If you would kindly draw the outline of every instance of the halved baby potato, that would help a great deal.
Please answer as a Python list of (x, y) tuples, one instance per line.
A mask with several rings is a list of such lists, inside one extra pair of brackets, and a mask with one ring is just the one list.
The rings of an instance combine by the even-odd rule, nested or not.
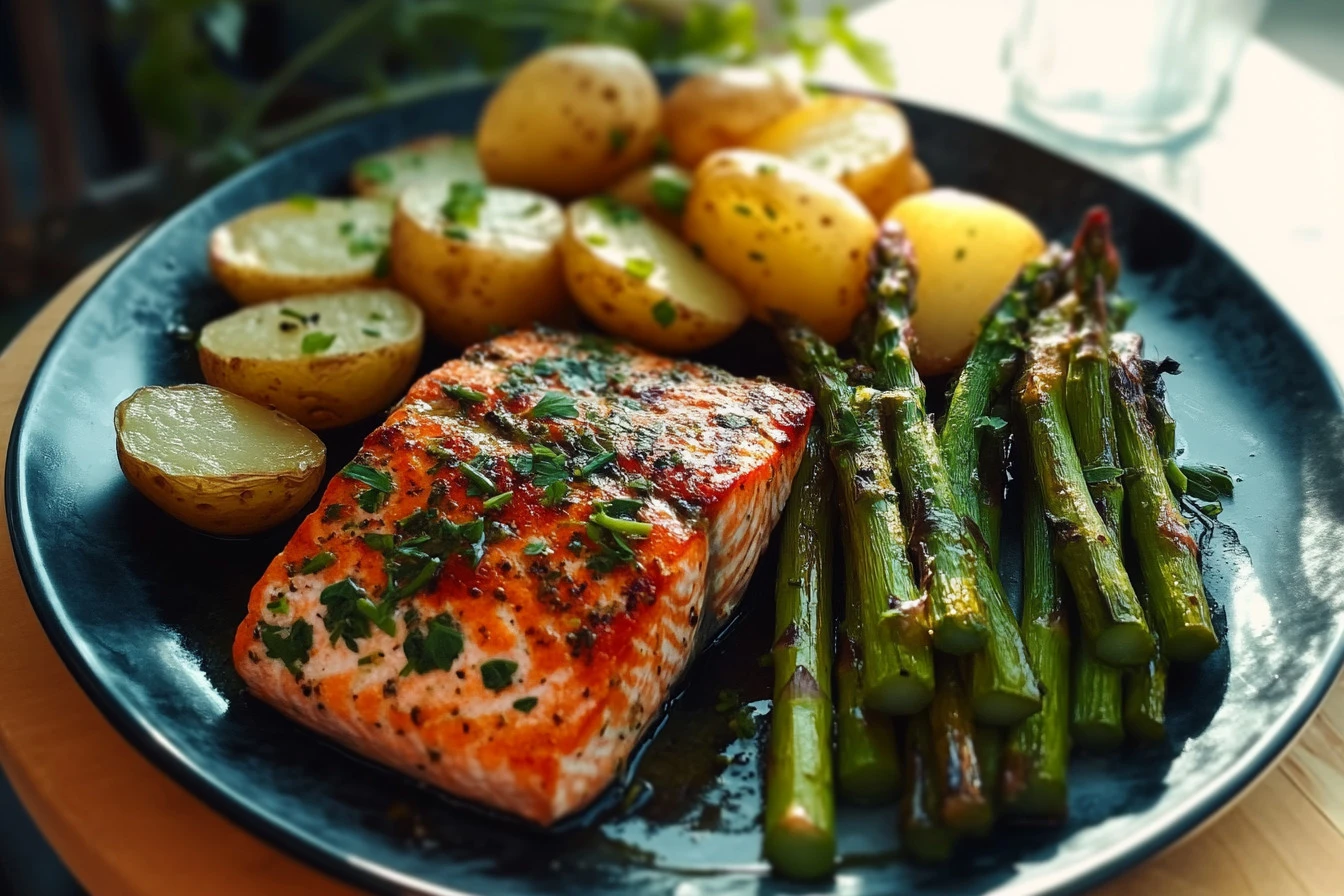
[(568, 226), (563, 245), (564, 273), (571, 293), (581, 309), (602, 329), (657, 351), (680, 353), (697, 351), (718, 342), (736, 330), (748, 316), (748, 304), (732, 283), (704, 262), (672, 232), (640, 214), (636, 209), (608, 198), (600, 197), (576, 202), (568, 208)]
[(671, 91), (663, 106), (663, 129), (671, 145), (673, 157), (678, 164), (692, 170), (711, 152), (744, 144), (753, 135), (787, 112), (804, 105), (807, 97), (801, 86), (781, 73), (770, 69), (750, 67), (727, 67), (688, 76)]
[(441, 134), (426, 137), (362, 158), (353, 165), (350, 176), (352, 191), (361, 196), (394, 199), (407, 187), (414, 183), (424, 182), (447, 183), (459, 180), (483, 180), (473, 138), (456, 135)]
[(756, 316), (769, 324), (779, 312), (802, 320), (832, 343), (845, 338), (863, 305), (868, 256), (878, 230), (866, 207), (840, 184), (800, 164), (759, 152), (737, 149), (714, 153), (698, 167), (683, 219), (683, 234), (717, 270), (728, 276), (743, 292)]
[(405, 190), (397, 203), (392, 230), (391, 268), (395, 283), (423, 307), (433, 333), (454, 345), (469, 345), (511, 328), (534, 322), (562, 323), (570, 306), (564, 287), (559, 248), (565, 225), (563, 209), (554, 201), (537, 193), (505, 187), (488, 187), (476, 182), (455, 182), (449, 185), (420, 183)]
[(902, 113), (889, 103), (863, 97), (832, 95), (818, 98), (780, 117), (746, 142), (750, 148), (783, 156), (840, 182), (858, 196), (876, 217), (886, 213), (895, 202), (909, 193), (913, 147), (909, 128)]
[(610, 192), (612, 197), (635, 208), (665, 227), (679, 233), (681, 218), (693, 179), (689, 172), (674, 165), (660, 163), (635, 171), (616, 184)]
[(298, 196), (251, 210), (214, 229), (209, 239), (209, 259), (212, 271), (221, 284), (242, 304), (254, 304), (299, 294), (325, 292), (377, 285), (386, 273), (386, 253), (392, 214), (392, 203), (379, 199), (332, 199)]
[(424, 336), (423, 314), (416, 304), (393, 290), (378, 289), (291, 298), (239, 310), (202, 328), (198, 354), (206, 382), (285, 413), (310, 428), (319, 429), (345, 425), (385, 410), (399, 398), (412, 377), (420, 358)]
[(587, 44), (553, 46), (528, 58), (494, 91), (481, 116), (476, 134), (481, 167), (491, 182), (536, 190), (560, 197), (577, 197), (600, 191), (648, 159), (659, 129), (661, 99), (656, 81), (641, 57), (622, 47)]
[(268, 529), (299, 511), (319, 488), (325, 468), (326, 448), (318, 437), (289, 417), (214, 386), (193, 384), (139, 389), (117, 406), (114, 419), (119, 463), (129, 482), (161, 509), (190, 526), (215, 534), (244, 535)]

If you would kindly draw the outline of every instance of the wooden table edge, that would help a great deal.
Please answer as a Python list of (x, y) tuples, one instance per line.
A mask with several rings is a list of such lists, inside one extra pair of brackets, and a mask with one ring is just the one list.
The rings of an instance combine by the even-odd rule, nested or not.
[[(7, 539), (0, 557), (0, 604), (9, 623), (0, 629), (0, 682), (6, 684), (0, 706), (0, 763), (36, 824), (90, 893), (167, 896), (200, 890), (207, 881), (210, 892), (351, 893), (355, 891), (244, 831), (187, 792), (121, 738), (75, 681), (44, 634), (19, 579), (12, 546)], [(1318, 709), (1312, 720), (1295, 735), (1290, 745), (1249, 786), (1188, 834), (1143, 863), (1100, 887), (1097, 893), (1191, 893), (1190, 882), (1208, 876), (1211, 870), (1198, 854), (1218, 852), (1207, 861), (1225, 862), (1221, 838), (1230, 821), (1267, 788), (1268, 779), (1289, 778), (1283, 769), (1312, 727), (1326, 724)], [(19, 333), (0, 357), (0, 429), (6, 449), (19, 401), (44, 349), (76, 304), (129, 245), (131, 240), (77, 276)], [(1289, 816), (1327, 827), (1338, 840), (1339, 865), (1322, 878), (1339, 884), (1344, 861), (1344, 820), (1336, 826), (1294, 783), (1288, 791), (1303, 804)], [(1255, 892), (1330, 892), (1303, 888), (1298, 878), (1291, 888), (1275, 889), (1272, 880), (1260, 880)], [(1343, 789), (1335, 811), (1344, 819)], [(1227, 893), (1226, 879), (1210, 892)], [(1200, 882), (1213, 885), (1221, 875)]]

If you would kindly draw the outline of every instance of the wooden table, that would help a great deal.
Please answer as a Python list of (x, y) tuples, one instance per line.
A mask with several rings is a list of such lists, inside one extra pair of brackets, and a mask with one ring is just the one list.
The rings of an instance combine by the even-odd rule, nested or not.
[[(152, 765), (117, 734), (75, 682), (44, 635), (19, 579), (8, 539), (0, 549), (0, 735), (0, 763), (37, 824), (85, 887), (95, 895), (176, 896), (186, 893), (340, 894), (354, 892), (240, 829), (204, 805)], [(1344, 685), (1337, 685), (1294, 749), (1237, 804), (1199, 832), (1097, 891), (1108, 896), (1186, 894), (1329, 894), (1344, 891)], [(110, 263), (110, 256), (76, 278), (26, 327), (0, 359), (0, 445), (7, 445), (17, 404), (37, 362), (59, 324)]]

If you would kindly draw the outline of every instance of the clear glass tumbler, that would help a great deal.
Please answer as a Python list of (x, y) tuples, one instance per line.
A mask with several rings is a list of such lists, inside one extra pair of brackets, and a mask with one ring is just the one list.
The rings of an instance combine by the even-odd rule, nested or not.
[(1060, 130), (1098, 141), (1134, 146), (1154, 145), (1181, 137), (1203, 126), (1217, 109), (1238, 56), (1265, 9), (1266, 0), (1024, 0), (1020, 18), (1010, 38), (1008, 59), (1015, 103), (1022, 112)]

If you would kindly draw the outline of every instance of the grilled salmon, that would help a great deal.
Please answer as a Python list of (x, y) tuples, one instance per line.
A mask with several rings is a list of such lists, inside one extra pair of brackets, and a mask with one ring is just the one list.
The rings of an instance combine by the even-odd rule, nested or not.
[(476, 346), (420, 380), (328, 486), (321, 501), (253, 589), (233, 646), (234, 662), (253, 694), (359, 753), (455, 794), (545, 824), (586, 806), (616, 776), (697, 650), (732, 615), (781, 511), (800, 458), (813, 409), (807, 394), (763, 379), (745, 380), (704, 365), (667, 359), (592, 336), (524, 330)]

